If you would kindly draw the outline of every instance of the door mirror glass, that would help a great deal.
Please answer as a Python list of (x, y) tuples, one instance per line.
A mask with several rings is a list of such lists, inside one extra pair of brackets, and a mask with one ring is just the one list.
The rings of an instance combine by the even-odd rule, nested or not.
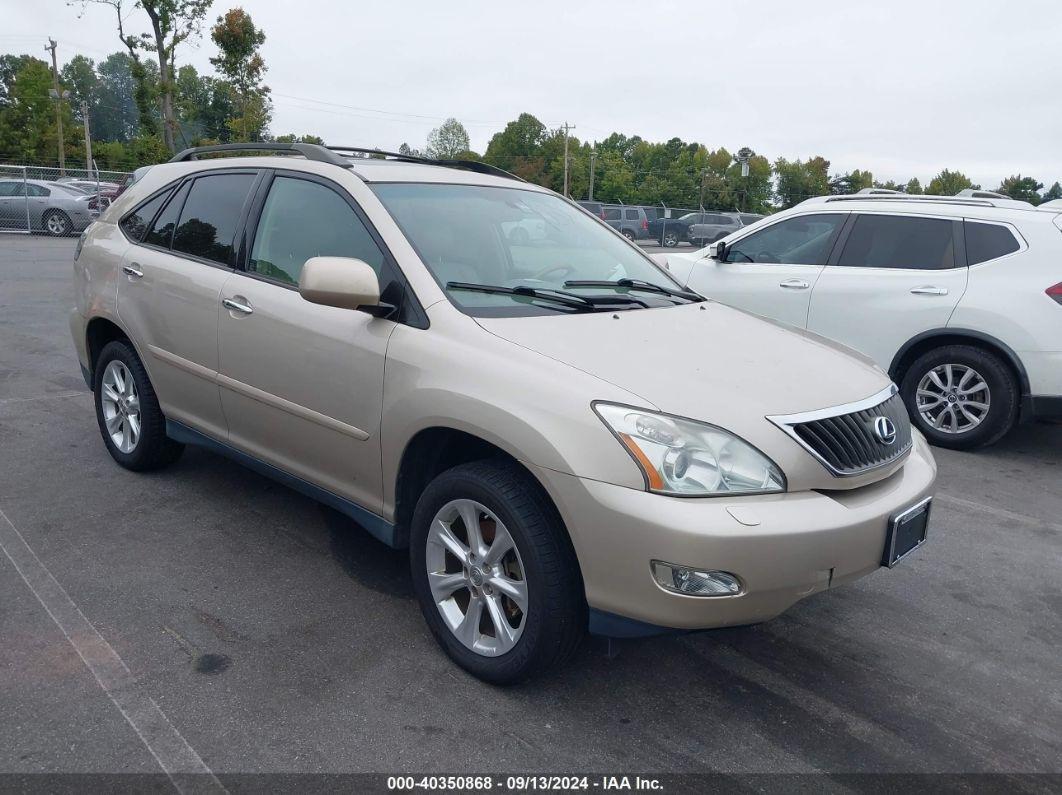
[(721, 261), (725, 261), (726, 253), (726, 244), (721, 241), (718, 241), (708, 246), (708, 257), (715, 260)]
[(299, 292), (304, 299), (312, 303), (348, 309), (370, 308), (380, 306), (380, 290), (376, 272), (370, 265), (359, 259), (339, 257), (312, 257), (306, 261), (302, 268), (299, 279)]

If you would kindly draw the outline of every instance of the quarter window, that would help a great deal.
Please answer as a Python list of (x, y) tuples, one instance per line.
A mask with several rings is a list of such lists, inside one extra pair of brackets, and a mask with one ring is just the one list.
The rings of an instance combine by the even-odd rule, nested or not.
[(966, 249), (968, 264), (972, 265), (1006, 255), (1019, 250), (1020, 246), (1011, 231), (1002, 225), (964, 221)]
[(305, 261), (316, 256), (333, 256), (355, 258), (365, 261), (380, 275), (384, 261), (384, 255), (359, 217), (343, 197), (333, 189), (309, 180), (284, 177), (277, 177), (272, 184), (262, 211), (251, 252), (250, 269), (266, 277), (289, 284), (297, 284)]
[(256, 175), (249, 173), (208, 175), (197, 178), (192, 184), (173, 235), (172, 250), (226, 265), (230, 264), (236, 230), (245, 200)]
[(827, 259), (835, 236), (845, 217), (841, 212), (797, 216), (780, 221), (740, 239), (727, 248), (726, 262), (782, 263), (791, 264), (824, 265)]
[(639, 220), (639, 214), (638, 210), (625, 210), (625, 220), (635, 221)]
[(139, 206), (121, 220), (119, 225), (128, 238), (134, 241), (139, 242), (143, 236), (148, 225), (173, 191), (167, 190)]
[(857, 217), (837, 264), (842, 266), (933, 270), (954, 268), (953, 220), (866, 214)]
[(155, 220), (145, 238), (144, 243), (165, 248), (169, 248), (181, 209), (189, 190), (189, 183), (185, 183), (167, 204)]
[(51, 190), (45, 187), (33, 184), (26, 184), (26, 194), (32, 197), (46, 197), (51, 195)]

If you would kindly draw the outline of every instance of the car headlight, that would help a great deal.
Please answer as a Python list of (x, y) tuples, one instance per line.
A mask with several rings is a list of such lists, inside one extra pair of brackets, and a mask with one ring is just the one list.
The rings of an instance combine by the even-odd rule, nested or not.
[(786, 491), (786, 482), (783, 473), (769, 458), (739, 437), (717, 426), (616, 404), (598, 402), (592, 407), (613, 432), (639, 466), (645, 476), (649, 490), (661, 494), (688, 496), (734, 495)]

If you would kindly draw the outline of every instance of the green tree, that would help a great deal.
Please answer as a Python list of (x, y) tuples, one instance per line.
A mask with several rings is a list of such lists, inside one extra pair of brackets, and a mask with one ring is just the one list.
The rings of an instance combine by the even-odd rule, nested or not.
[[(110, 6), (116, 13), (119, 37), (134, 61), (133, 73), (138, 87), (137, 103), (141, 114), (141, 128), (147, 130), (151, 125), (147, 110), (148, 75), (139, 58), (140, 50), (153, 54), (157, 62), (159, 108), (162, 121), (162, 138), (168, 149), (174, 151), (178, 125), (175, 111), (174, 94), (175, 51), (179, 45), (200, 35), (202, 24), (212, 0), (81, 0), (83, 10), (89, 4)], [(150, 24), (149, 32), (126, 33), (125, 26), (133, 9), (140, 9), (145, 13)]]
[(125, 52), (115, 52), (97, 65), (98, 84), (97, 89), (97, 103), (92, 112), (91, 126), (94, 138), (106, 141), (128, 141), (137, 135), (139, 127), (139, 116), (136, 101), (137, 85), (132, 73), (132, 60)]
[(856, 169), (846, 174), (836, 176), (830, 180), (829, 185), (830, 194), (854, 194), (863, 189), (872, 187), (875, 185), (871, 171), (863, 171)]
[(16, 76), (29, 61), (38, 60), (29, 55), (2, 54), (0, 58), (0, 110), (8, 106), (12, 101), (11, 94)]
[[(0, 112), (0, 153), (16, 161), (32, 163), (51, 163), (57, 160), (58, 142), (55, 120), (55, 104), (48, 91), (54, 87), (50, 65), (36, 58), (28, 58), (11, 82), (7, 104)], [(63, 117), (64, 137), (64, 153), (75, 159), (81, 151), (78, 145), (81, 132), (72, 119), (68, 102), (60, 105)]]
[(272, 112), (268, 88), (262, 82), (266, 67), (259, 50), (266, 40), (264, 32), (255, 26), (250, 16), (241, 8), (235, 8), (218, 17), (210, 36), (219, 49), (218, 56), (211, 58), (211, 62), (230, 83), (235, 90), (239, 114), (228, 122), (235, 139), (242, 141), (260, 140), (265, 137)]
[(60, 82), (63, 88), (70, 91), (69, 101), (73, 117), (77, 122), (83, 124), (81, 109), (81, 103), (85, 102), (89, 108), (90, 120), (95, 117), (95, 112), (99, 104), (99, 91), (100, 83), (96, 70), (95, 63), (90, 59), (81, 55), (76, 55), (60, 69)]
[(1043, 188), (1043, 184), (1030, 177), (1023, 177), (1019, 174), (1004, 179), (997, 191), (1008, 196), (1013, 199), (1029, 202), (1037, 206), (1042, 200), (1039, 191)]
[(286, 135), (277, 136), (275, 140), (281, 143), (304, 143), (324, 145), (324, 140), (318, 136), (309, 134), (305, 135), (285, 134)]
[(403, 142), (399, 147), (398, 152), (400, 154), (412, 157), (424, 157), (421, 151), (412, 147), (407, 143)]
[(782, 157), (775, 161), (774, 168), (777, 179), (776, 193), (783, 207), (791, 207), (810, 197), (829, 194), (829, 180), (828, 176), (829, 162), (819, 155), (806, 161), (788, 161)]
[(906, 184), (903, 191), (912, 195), (920, 195), (923, 193), (923, 189), (919, 180), (915, 177), (912, 177)]
[(1043, 194), (1042, 199), (1044, 202), (1058, 199), (1062, 199), (1062, 185), (1058, 180)]
[(547, 136), (547, 130), (544, 124), (529, 113), (522, 113), (516, 120), (508, 123), (504, 129), (492, 137), (484, 154), (484, 161), (534, 182), (539, 182), (543, 175), (545, 163), (541, 153), (543, 143)]
[(976, 187), (967, 176), (959, 172), (945, 169), (932, 179), (925, 189), (925, 194), (931, 195), (954, 196), (963, 190)]
[(444, 121), (442, 125), (432, 130), (428, 135), (426, 147), (426, 153), (428, 157), (438, 159), (454, 159), (470, 150), (470, 137), (464, 126), (457, 120), (451, 117)]

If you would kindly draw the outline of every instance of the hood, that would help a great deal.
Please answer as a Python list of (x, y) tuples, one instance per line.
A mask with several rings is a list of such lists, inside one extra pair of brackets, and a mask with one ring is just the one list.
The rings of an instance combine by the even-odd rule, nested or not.
[(711, 301), (660, 309), (519, 318), (476, 318), (480, 326), (501, 338), (584, 371), (640, 397), (646, 408), (718, 425), (747, 439), (779, 462), (793, 453), (794, 442), (764, 417), (817, 410), (861, 400), (882, 391), (891, 381), (869, 358), (818, 335), (769, 321)]

